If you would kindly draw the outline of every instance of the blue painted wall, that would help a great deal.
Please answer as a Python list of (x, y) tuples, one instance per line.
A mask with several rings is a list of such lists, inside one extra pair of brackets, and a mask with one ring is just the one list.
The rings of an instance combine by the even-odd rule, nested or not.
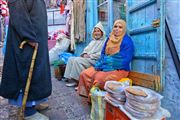
[[(171, 117), (170, 120), (179, 120), (180, 114), (180, 80), (177, 73), (171, 54), (169, 50), (169, 48), (166, 42), (166, 62), (165, 60), (166, 65), (165, 84), (163, 93), (164, 98), (162, 102), (163, 107), (168, 109), (171, 113)], [(166, 17), (168, 20), (169, 25), (170, 29), (176, 49), (180, 59), (180, 13), (179, 15), (180, 9), (180, 1), (178, 0), (166, 0)]]

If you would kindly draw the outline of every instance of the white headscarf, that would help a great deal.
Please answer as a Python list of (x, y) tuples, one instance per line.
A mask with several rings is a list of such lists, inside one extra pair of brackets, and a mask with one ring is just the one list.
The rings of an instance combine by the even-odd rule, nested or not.
[(95, 28), (98, 28), (102, 31), (103, 35), (100, 39), (100, 40), (104, 40), (106, 38), (106, 34), (103, 26), (101, 22), (98, 22), (95, 26), (92, 31), (92, 38), (95, 39), (93, 36), (93, 31), (94, 33)]
[[(86, 53), (91, 56), (89, 57), (92, 59), (98, 59), (100, 57), (101, 51), (106, 39), (106, 37), (105, 33), (104, 28), (101, 23), (100, 21), (99, 23), (97, 23), (92, 32), (92, 37), (93, 39), (91, 41), (86, 47), (83, 52), (83, 53), (81, 54)], [(93, 37), (93, 32), (96, 27), (100, 29), (103, 33), (103, 36), (99, 39), (97, 40), (94, 38)]]

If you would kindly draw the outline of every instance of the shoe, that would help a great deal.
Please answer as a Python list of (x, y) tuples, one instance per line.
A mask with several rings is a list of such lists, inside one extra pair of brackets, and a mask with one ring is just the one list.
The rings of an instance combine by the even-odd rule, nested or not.
[(65, 82), (68, 82), (68, 78), (62, 78), (61, 80)]
[(38, 111), (42, 111), (48, 109), (49, 107), (48, 103), (40, 103), (40, 104), (35, 106), (35, 109)]
[(71, 82), (73, 83), (67, 83), (66, 86), (68, 87), (72, 87), (77, 86), (77, 83), (75, 82)]
[(48, 120), (50, 119), (46, 116), (38, 112), (36, 112), (36, 113), (30, 116), (25, 117), (24, 119), (27, 120)]
[(75, 91), (79, 90), (78, 89), (78, 87), (75, 87)]

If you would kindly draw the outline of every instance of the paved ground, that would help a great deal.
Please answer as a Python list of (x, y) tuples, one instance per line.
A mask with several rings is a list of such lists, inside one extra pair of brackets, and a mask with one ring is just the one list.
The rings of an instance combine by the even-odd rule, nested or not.
[(87, 103), (85, 98), (79, 96), (74, 89), (75, 88), (70, 88), (66, 87), (64, 82), (62, 81), (57, 81), (57, 80), (53, 78), (53, 93), (51, 97), (50, 98), (49, 102), (50, 108), (49, 110), (44, 112), (46, 114), (51, 118), (49, 119), (56, 120), (87, 120), (89, 119), (90, 107)]
[[(79, 96), (73, 88), (66, 87), (64, 82), (63, 81), (59, 81), (54, 78), (53, 73), (52, 72), (52, 76), (53, 90), (52, 94), (49, 98), (49, 100), (48, 102), (50, 106), (48, 110), (42, 112), (50, 118), (50, 120), (90, 120), (89, 113), (90, 115), (90, 107), (87, 103), (85, 98)], [(6, 99), (0, 98), (0, 120), (17, 120), (17, 114), (16, 116), (17, 110), (17, 109), (15, 106), (9, 105)]]

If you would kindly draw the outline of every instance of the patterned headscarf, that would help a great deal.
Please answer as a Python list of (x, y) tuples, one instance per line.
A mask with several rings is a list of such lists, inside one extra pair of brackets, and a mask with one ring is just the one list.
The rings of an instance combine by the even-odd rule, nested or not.
[(120, 19), (119, 19), (115, 21), (113, 27), (114, 28), (117, 23), (120, 23), (122, 25), (123, 29), (122, 33), (118, 36), (114, 36), (114, 34), (113, 29), (110, 35), (110, 38), (109, 39), (114, 43), (120, 43), (118, 42), (122, 41), (122, 39), (124, 35), (126, 32), (126, 22), (124, 20)]
[(116, 36), (115, 37), (114, 32), (112, 29), (112, 33), (111, 31), (110, 36), (106, 46), (106, 54), (111, 55), (116, 53), (120, 51), (120, 46), (123, 38), (126, 32), (126, 22), (124, 20), (120, 19), (119, 19), (115, 21), (113, 27), (114, 28), (117, 23), (120, 23), (121, 24), (123, 28), (121, 29), (123, 29), (122, 33), (118, 36)]

